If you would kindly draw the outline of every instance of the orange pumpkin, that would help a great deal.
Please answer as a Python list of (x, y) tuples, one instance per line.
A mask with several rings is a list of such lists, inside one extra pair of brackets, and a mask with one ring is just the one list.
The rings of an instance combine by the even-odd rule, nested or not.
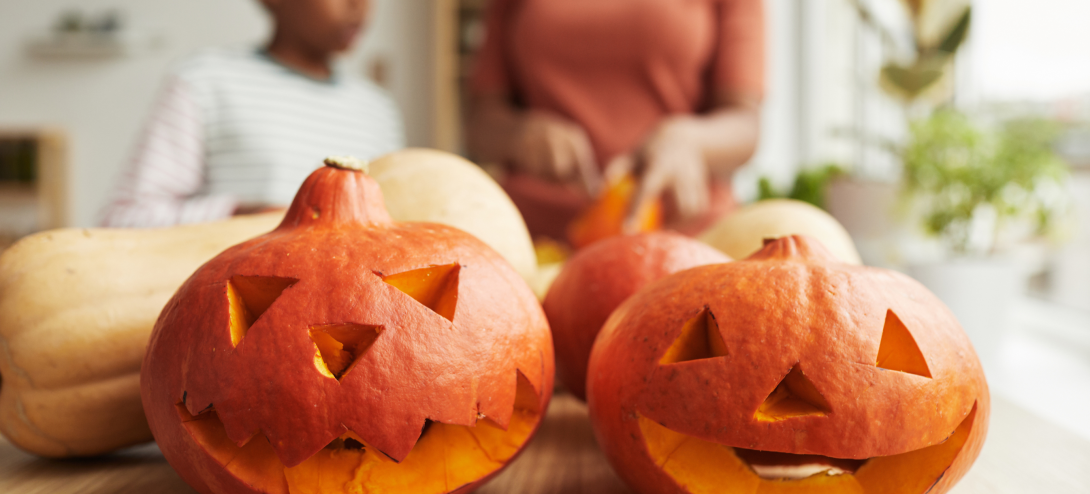
[(668, 232), (656, 232), (643, 234), (619, 236), (605, 239), (579, 251), (566, 262), (563, 269), (550, 287), (542, 304), (553, 335), (558, 377), (572, 394), (584, 400), (587, 364), (596, 335), (612, 311), (626, 299), (645, 285), (675, 272), (701, 265), (728, 262), (730, 258), (710, 246), (679, 234)]
[(909, 493), (946, 493), (966, 472), (980, 451), (988, 427), (989, 392), (972, 345), (949, 310), (921, 285), (900, 273), (839, 263), (814, 240), (795, 235), (770, 242), (746, 260), (689, 269), (653, 283), (621, 305), (608, 320), (595, 343), (589, 365), (588, 404), (596, 436), (616, 471), (636, 490), (643, 493)]
[[(633, 176), (625, 174), (609, 184), (599, 197), (584, 211), (572, 221), (567, 230), (568, 240), (574, 248), (580, 249), (602, 239), (626, 233), (624, 223), (637, 193), (639, 184)], [(661, 200), (656, 199), (640, 206), (634, 217), (633, 233), (649, 232), (662, 228), (662, 211)]]
[(448, 226), (423, 223), (393, 223), (387, 214), (377, 184), (348, 160), (327, 160), (302, 186), (282, 223), (276, 230), (228, 249), (196, 271), (167, 304), (153, 331), (141, 373), (141, 395), (151, 429), (166, 459), (191, 486), (202, 492), (316, 493), (321, 492), (462, 492), (471, 490), (504, 467), (535, 432), (551, 395), (554, 362), (547, 323), (530, 289), (501, 257), (476, 238)]

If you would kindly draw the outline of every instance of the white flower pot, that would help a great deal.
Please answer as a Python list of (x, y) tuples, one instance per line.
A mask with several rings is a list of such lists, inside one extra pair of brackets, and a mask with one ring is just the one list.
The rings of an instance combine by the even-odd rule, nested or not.
[(909, 274), (929, 289), (950, 308), (968, 335), (984, 367), (986, 373), (993, 374), (998, 370), (1000, 345), (1011, 327), (1012, 308), (1020, 294), (1020, 277), (1014, 263), (998, 257), (984, 258), (961, 258), (940, 262), (913, 265), (909, 266)]

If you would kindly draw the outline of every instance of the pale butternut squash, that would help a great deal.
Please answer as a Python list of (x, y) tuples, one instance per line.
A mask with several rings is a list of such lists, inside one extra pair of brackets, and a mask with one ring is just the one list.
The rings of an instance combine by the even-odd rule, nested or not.
[(275, 228), (283, 214), (269, 213), (204, 224), (157, 229), (61, 229), (25, 237), (0, 255), (0, 432), (27, 452), (52, 457), (95, 455), (152, 439), (140, 402), (139, 372), (149, 334), (162, 307), (186, 278), (203, 263), (230, 246)]

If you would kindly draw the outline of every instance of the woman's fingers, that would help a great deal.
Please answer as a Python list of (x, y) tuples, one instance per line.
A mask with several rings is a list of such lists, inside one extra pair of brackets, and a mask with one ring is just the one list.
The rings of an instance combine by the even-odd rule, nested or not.
[(658, 199), (669, 185), (669, 172), (663, 166), (656, 166), (656, 162), (648, 162), (644, 167), (644, 172), (639, 181), (639, 188), (634, 200), (630, 204), (626, 219), (623, 224), (623, 230), (627, 233), (634, 233), (639, 231), (639, 214), (647, 204)]
[(655, 200), (667, 191), (673, 193), (680, 219), (687, 219), (705, 212), (709, 206), (708, 177), (704, 159), (699, 150), (682, 142), (659, 141), (644, 153), (643, 174), (636, 200), (632, 203), (627, 224), (633, 225), (641, 208), (648, 203)]
[(707, 174), (703, 169), (703, 159), (699, 156), (688, 156), (682, 159), (696, 161), (699, 167), (692, 164), (682, 167), (673, 183), (673, 192), (675, 196), (679, 215), (683, 219), (688, 219), (699, 215), (707, 210), (709, 206), (709, 190), (707, 180)]
[(595, 196), (600, 188), (602, 180), (596, 161), (592, 145), (588, 136), (583, 129), (573, 124), (569, 130), (569, 144), (576, 177), (590, 196)]
[(571, 178), (575, 171), (574, 160), (574, 156), (566, 130), (559, 126), (554, 126), (547, 131), (548, 160), (547, 164), (548, 168), (548, 176), (554, 180), (559, 181), (566, 181)]
[(596, 192), (601, 180), (594, 157), (593, 148), (586, 133), (581, 127), (558, 116), (541, 112), (531, 112), (525, 117), (519, 141), (518, 159), (515, 165), (524, 171), (541, 177), (557, 181), (579, 181), (590, 192)]

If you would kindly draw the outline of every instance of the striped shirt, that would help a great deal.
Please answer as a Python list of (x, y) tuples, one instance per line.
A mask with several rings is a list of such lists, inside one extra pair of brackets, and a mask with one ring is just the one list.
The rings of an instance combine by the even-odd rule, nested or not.
[(144, 132), (132, 162), (108, 208), (103, 223), (113, 227), (148, 227), (207, 221), (228, 217), (240, 206), (288, 205), (305, 178), (329, 155), (351, 155), (369, 159), (405, 146), (401, 117), (395, 103), (375, 84), (337, 72), (327, 81), (318, 81), (285, 67), (259, 50), (210, 50), (181, 64), (172, 72)]

